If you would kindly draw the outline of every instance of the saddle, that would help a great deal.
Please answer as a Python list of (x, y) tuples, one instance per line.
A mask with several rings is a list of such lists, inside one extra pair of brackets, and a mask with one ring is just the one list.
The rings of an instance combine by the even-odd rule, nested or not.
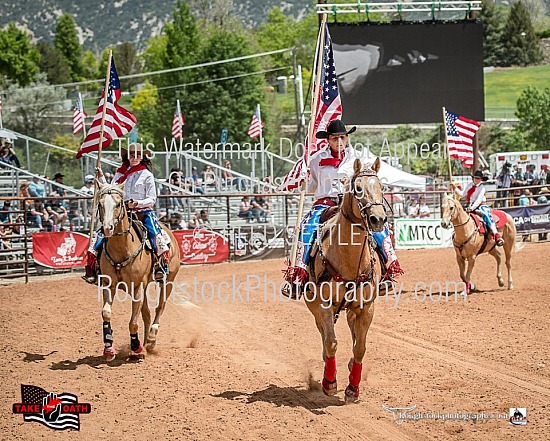
[[(500, 210), (492, 210), (492, 216), (496, 226), (498, 230), (502, 229), (507, 223), (506, 213)], [(471, 216), (476, 224), (477, 227), (480, 233), (484, 234), (488, 232), (487, 225), (481, 216), (476, 212), (471, 214)]]

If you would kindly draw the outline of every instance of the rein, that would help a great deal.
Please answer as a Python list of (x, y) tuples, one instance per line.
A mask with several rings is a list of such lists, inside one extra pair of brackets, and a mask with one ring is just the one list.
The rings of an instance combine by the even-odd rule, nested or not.
[[(473, 238), (479, 230), (476, 224), (475, 227), (471, 234), (470, 234), (462, 244), (458, 245), (455, 242), (453, 236), (453, 243), (454, 247), (458, 249), (460, 253), (461, 253), (465, 245), (469, 243)], [(472, 220), (471, 215), (467, 215), (467, 220), (464, 222), (457, 225), (453, 224), (454, 228), (463, 226), (467, 224)], [(453, 211), (455, 208), (455, 206), (453, 206)]]
[[(107, 260), (115, 269), (119, 274), (121, 269), (127, 265), (137, 257), (144, 248), (147, 238), (147, 229), (144, 229), (143, 236), (140, 245), (129, 257), (118, 263), (114, 261), (107, 251), (108, 238), (107, 237), (103, 244), (103, 251)], [(128, 218), (129, 224), (128, 228), (121, 232), (113, 233), (111, 237), (119, 237), (130, 233), (133, 225), (133, 217), (128, 214), (124, 202), (121, 202), (122, 207), (119, 212), (119, 214), (114, 223), (115, 229), (118, 224), (125, 216)], [(116, 194), (124, 198), (124, 194), (119, 190), (115, 188), (109, 188), (108, 190), (102, 191), (98, 194), (98, 199), (104, 194), (113, 195), (111, 194)], [(98, 208), (102, 209), (101, 203)], [(103, 220), (100, 215), (100, 220), (103, 221)]]

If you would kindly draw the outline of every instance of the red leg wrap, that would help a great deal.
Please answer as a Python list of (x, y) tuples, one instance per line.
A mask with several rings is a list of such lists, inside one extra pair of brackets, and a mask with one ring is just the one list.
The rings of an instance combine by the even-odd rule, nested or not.
[(336, 379), (336, 360), (335, 355), (334, 357), (328, 358), (326, 359), (325, 363), (324, 374), (324, 378), (330, 382), (334, 382)]
[(355, 387), (359, 386), (361, 379), (362, 368), (362, 364), (359, 364), (354, 361), (353, 360), (351, 371), (349, 377), (349, 384), (354, 387)]
[(92, 253), (88, 251), (87, 254), (86, 266), (92, 267), (95, 265), (96, 261), (96, 256)]
[(283, 270), (284, 276), (284, 280), (292, 284), (297, 283), (302, 286), (305, 285), (309, 278), (309, 276), (306, 270), (300, 267), (292, 267), (288, 266), (286, 270)]

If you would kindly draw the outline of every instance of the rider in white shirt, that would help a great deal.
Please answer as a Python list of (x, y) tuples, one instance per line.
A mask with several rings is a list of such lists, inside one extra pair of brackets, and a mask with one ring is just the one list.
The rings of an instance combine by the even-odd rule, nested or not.
[(497, 246), (501, 246), (504, 245), (504, 240), (498, 232), (492, 216), (492, 212), (489, 206), (486, 204), (485, 189), (482, 183), (482, 180), (488, 180), (484, 176), (482, 172), (479, 170), (473, 174), (473, 182), (469, 183), (467, 187), (463, 190), (451, 183), (451, 185), (455, 192), (462, 197), (465, 197), (468, 203), (467, 211), (468, 213), (478, 211), (482, 216), (484, 220), (493, 234)]
[[(158, 222), (154, 209), (157, 197), (156, 187), (153, 174), (150, 170), (152, 166), (150, 159), (144, 154), (142, 145), (138, 143), (131, 143), (128, 152), (123, 159), (122, 165), (116, 172), (113, 178), (112, 184), (124, 184), (124, 200), (127, 204), (128, 209), (133, 210), (146, 227), (153, 246), (158, 259), (155, 271), (155, 279), (162, 279), (164, 275), (168, 273), (168, 268), (170, 249), (170, 241), (168, 235), (163, 231)], [(85, 275), (83, 279), (92, 284), (97, 283), (97, 267), (96, 262), (99, 250), (105, 240), (103, 234), (99, 231), (94, 242), (89, 249)], [(97, 172), (101, 183), (106, 183), (102, 170), (98, 167)]]
[[(299, 292), (308, 280), (309, 253), (316, 235), (322, 213), (327, 209), (339, 205), (339, 198), (344, 192), (343, 178), (353, 177), (353, 165), (356, 158), (364, 160), (348, 143), (348, 135), (356, 130), (356, 126), (347, 131), (341, 120), (333, 120), (328, 126), (326, 131), (321, 131), (316, 134), (317, 139), (328, 139), (328, 146), (315, 153), (310, 159), (310, 171), (308, 183), (308, 191), (314, 193), (316, 200), (311, 209), (302, 219), (298, 244), (296, 266), (287, 268), (284, 279), (292, 285), (296, 285)], [(392, 280), (403, 273), (393, 248), (391, 232), (387, 226), (382, 232), (371, 232), (383, 257), (387, 270), (382, 280)], [(283, 293), (290, 295), (290, 290)], [(299, 293), (297, 295), (292, 298), (299, 298)]]

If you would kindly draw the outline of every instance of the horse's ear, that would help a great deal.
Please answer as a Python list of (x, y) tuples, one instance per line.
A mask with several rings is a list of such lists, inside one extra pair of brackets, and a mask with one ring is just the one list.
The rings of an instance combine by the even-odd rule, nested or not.
[(363, 165), (360, 159), (358, 158), (356, 158), (354, 162), (354, 174), (356, 175), (362, 170), (363, 166)]
[(120, 184), (117, 184), (117, 187), (122, 191), (124, 191), (125, 183), (125, 181)]
[(378, 156), (372, 165), (371, 167), (377, 174), (378, 172), (381, 164), (380, 159)]

